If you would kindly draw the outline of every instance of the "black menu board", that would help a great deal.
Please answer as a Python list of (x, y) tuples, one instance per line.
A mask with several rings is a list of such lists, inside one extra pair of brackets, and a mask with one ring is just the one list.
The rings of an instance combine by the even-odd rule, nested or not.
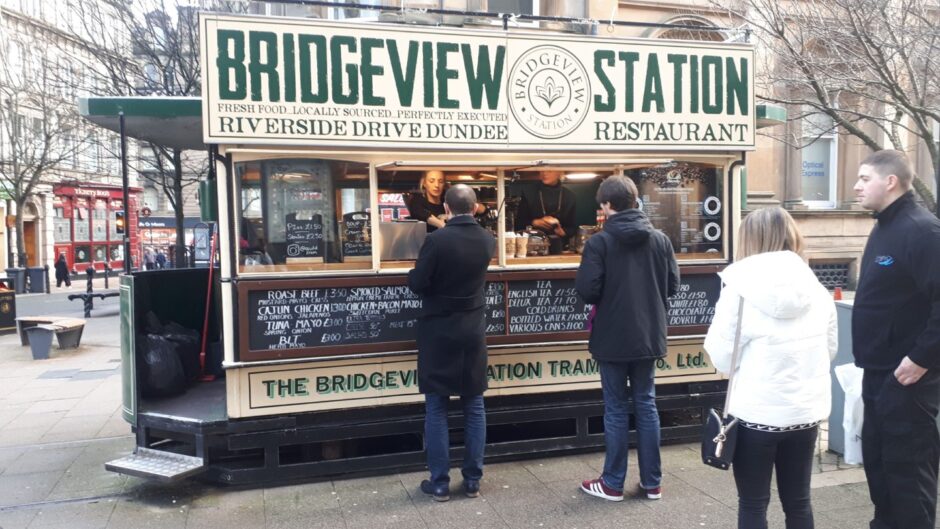
[[(253, 290), (247, 294), (249, 349), (253, 351), (289, 349), (386, 342), (414, 341), (422, 302), (406, 285), (392, 286), (373, 286), (329, 288), (292, 288)], [(487, 282), (485, 293), (486, 336), (496, 336), (585, 331), (591, 305), (584, 304), (574, 288), (574, 279)], [(720, 291), (720, 279), (716, 273), (683, 276), (679, 292), (669, 301), (668, 326), (702, 326), (710, 324)]]
[[(271, 350), (382, 342), (411, 341), (416, 339), (416, 322), (422, 306), (421, 300), (405, 285), (358, 287), (297, 289), (278, 289), (251, 291), (248, 297), (249, 325), (250, 350)], [(486, 296), (487, 335), (505, 335), (505, 322), (504, 283), (487, 283)]]
[(714, 315), (714, 309), (721, 291), (721, 280), (717, 274), (705, 274), (691, 275), (682, 276), (679, 291), (676, 295), (669, 299), (669, 307), (667, 321), (668, 326), (706, 326), (710, 324)]
[(366, 287), (276, 289), (251, 291), (248, 298), (250, 350), (269, 350), (327, 346), (331, 345), (415, 340), (415, 323), (421, 308), (421, 300), (406, 286), (372, 286)]
[(591, 306), (584, 303), (574, 288), (574, 279), (554, 279), (552, 280), (535, 280), (510, 282), (508, 292), (509, 334), (524, 334), (584, 331)]
[(372, 246), (370, 242), (370, 217), (368, 212), (360, 211), (358, 212), (353, 212), (343, 215), (343, 233), (342, 254), (344, 258), (355, 257), (371, 257), (372, 253)]
[(286, 250), (288, 258), (323, 258), (323, 224), (321, 215), (317, 214), (308, 219), (299, 219), (294, 215), (288, 215), (286, 222), (286, 240), (287, 246)]
[(506, 335), (505, 283), (501, 282), (491, 282), (486, 284), (485, 294), (486, 316), (486, 335)]

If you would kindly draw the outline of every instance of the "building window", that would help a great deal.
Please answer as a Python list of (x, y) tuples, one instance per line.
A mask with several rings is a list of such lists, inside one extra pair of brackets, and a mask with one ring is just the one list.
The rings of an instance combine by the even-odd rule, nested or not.
[(107, 216), (108, 218), (107, 202), (103, 200), (97, 200), (93, 209), (92, 210), (92, 241), (107, 241)]
[(802, 155), (801, 166), (802, 196), (804, 204), (810, 207), (819, 208), (832, 208), (836, 206), (837, 155), (838, 139), (832, 118), (827, 115), (819, 113), (814, 113), (806, 116), (802, 122)]
[(53, 222), (54, 230), (54, 243), (68, 243), (72, 242), (71, 229), (71, 219), (66, 216), (64, 208), (60, 207), (56, 207), (54, 210), (54, 218)]

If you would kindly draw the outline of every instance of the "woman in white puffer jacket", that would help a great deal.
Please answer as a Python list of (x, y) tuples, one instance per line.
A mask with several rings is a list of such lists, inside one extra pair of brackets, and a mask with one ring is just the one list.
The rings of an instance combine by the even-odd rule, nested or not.
[(836, 311), (832, 298), (800, 255), (804, 242), (792, 218), (783, 208), (765, 208), (750, 213), (742, 223), (739, 234), (738, 260), (720, 273), (724, 285), (705, 342), (705, 348), (716, 368), (725, 374), (730, 370), (739, 303), (744, 298), (738, 368), (734, 378), (729, 413), (739, 419), (738, 439), (732, 467), (739, 495), (738, 529), (762, 529), (767, 527), (766, 517), (772, 472), (776, 467), (779, 496), (786, 516), (786, 529), (806, 529), (814, 526), (810, 497), (810, 482), (819, 423), (829, 416), (831, 403), (830, 363), (835, 356), (837, 345)]

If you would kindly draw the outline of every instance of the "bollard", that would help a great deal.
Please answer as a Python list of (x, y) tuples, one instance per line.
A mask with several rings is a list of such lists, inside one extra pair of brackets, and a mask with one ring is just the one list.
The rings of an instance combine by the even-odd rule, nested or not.
[(93, 279), (95, 271), (94, 266), (90, 265), (86, 270), (87, 280), (86, 294), (90, 294), (84, 299), (84, 318), (91, 318), (91, 311), (93, 308), (93, 297), (90, 295), (93, 291)]
[(104, 288), (107, 289), (109, 288), (109, 275), (112, 270), (108, 264), (104, 264)]
[(51, 285), (49, 275), (49, 267), (47, 263), (45, 266), (44, 264), (45, 278), (45, 287), (46, 294), (50, 294), (51, 292)]

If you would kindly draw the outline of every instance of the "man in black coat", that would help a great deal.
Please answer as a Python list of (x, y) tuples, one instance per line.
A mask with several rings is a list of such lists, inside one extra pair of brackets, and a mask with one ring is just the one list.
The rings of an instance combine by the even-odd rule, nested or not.
[(919, 529), (935, 527), (940, 442), (936, 422), (940, 400), (940, 229), (940, 220), (915, 202), (911, 188), (914, 172), (906, 155), (900, 151), (884, 150), (873, 153), (861, 163), (855, 188), (862, 207), (874, 211), (877, 221), (864, 250), (852, 319), (853, 353), (856, 365), (864, 369), (862, 392), (864, 411), (862, 442), (863, 459), (870, 495), (875, 508), (871, 529)]
[(421, 482), (421, 490), (438, 501), (447, 501), (449, 497), (449, 446), (447, 416), (448, 403), (451, 396), (459, 396), (464, 410), (465, 426), (465, 452), (462, 470), (465, 494), (470, 497), (477, 497), (482, 471), (486, 429), (483, 394), (487, 387), (487, 351), (485, 341), (485, 315), (484, 288), (486, 271), (495, 250), (495, 239), (473, 219), (476, 206), (475, 192), (467, 185), (455, 185), (446, 192), (444, 202), (446, 213), (449, 218), (444, 228), (427, 235), (414, 269), (409, 272), (409, 287), (422, 298), (423, 306), (417, 329), (419, 390), (426, 396), (425, 442), (431, 479)]
[(611, 176), (601, 183), (596, 199), (608, 217), (602, 232), (591, 237), (585, 246), (576, 279), (576, 288), (585, 302), (596, 306), (588, 348), (599, 367), (605, 406), (604, 418), (606, 453), (604, 470), (600, 478), (582, 481), (581, 489), (586, 493), (611, 501), (622, 501), (627, 466), (630, 392), (635, 408), (641, 493), (649, 499), (661, 498), (660, 428), (654, 385), (656, 360), (666, 355), (666, 331), (667, 299), (678, 291), (679, 273), (672, 246), (667, 236), (652, 227), (646, 215), (636, 208), (637, 188), (632, 180), (624, 176)]

